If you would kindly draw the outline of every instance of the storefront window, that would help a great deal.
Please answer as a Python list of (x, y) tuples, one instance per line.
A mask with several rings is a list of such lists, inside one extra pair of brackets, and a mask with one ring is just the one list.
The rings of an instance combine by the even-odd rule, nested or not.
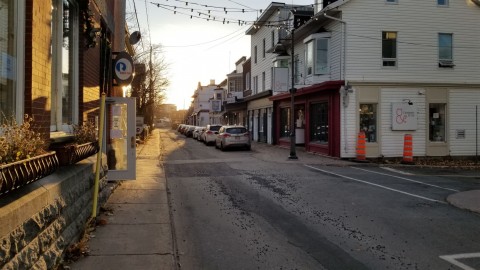
[(377, 115), (377, 104), (360, 104), (360, 126), (359, 130), (364, 131), (366, 136), (366, 141), (369, 142), (376, 142), (377, 140), (377, 121), (376, 123)]
[(429, 105), (429, 140), (433, 142), (446, 142), (446, 126), (445, 119), (446, 104), (437, 104), (433, 103)]
[(0, 24), (2, 28), (0, 32), (0, 121), (3, 116), (12, 116), (16, 113), (15, 103), (16, 105), (16, 81), (17, 73), (16, 75), (17, 53), (16, 43), (18, 36), (17, 37), (16, 10), (16, 4), (18, 4), (16, 0), (9, 0), (5, 1), (0, 1)]
[(298, 129), (303, 129), (305, 126), (305, 117), (304, 112), (305, 114), (305, 109), (303, 105), (298, 105), (296, 106), (295, 107), (295, 128)]
[(313, 143), (328, 144), (329, 133), (328, 112), (328, 102), (323, 102), (325, 103), (320, 103), (312, 104), (310, 108), (310, 142)]
[(290, 120), (289, 122), (290, 116), (290, 108), (281, 108), (280, 111), (280, 138), (285, 137), (289, 137), (290, 133)]

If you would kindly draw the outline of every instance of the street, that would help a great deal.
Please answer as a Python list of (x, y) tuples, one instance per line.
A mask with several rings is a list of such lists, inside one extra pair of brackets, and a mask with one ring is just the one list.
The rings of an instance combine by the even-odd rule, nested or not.
[(480, 242), (477, 231), (480, 226), (480, 215), (448, 205), (445, 198), (457, 192), (480, 188), (480, 182), (472, 172), (465, 176), (445, 171), (420, 170), (416, 168), (386, 168), (331, 159), (304, 153), (295, 161), (287, 160), (288, 150), (272, 146), (252, 144), (252, 151), (234, 150), (223, 152), (170, 130), (162, 129), (160, 133), (161, 143), (161, 159), (165, 170), (173, 220), (179, 269), (480, 269)]

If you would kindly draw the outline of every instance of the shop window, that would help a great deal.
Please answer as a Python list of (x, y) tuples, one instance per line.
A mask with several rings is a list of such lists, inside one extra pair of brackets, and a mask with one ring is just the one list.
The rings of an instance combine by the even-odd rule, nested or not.
[(360, 116), (360, 130), (364, 131), (366, 136), (366, 141), (369, 142), (377, 142), (377, 104), (360, 104), (360, 110), (359, 108)]
[(446, 142), (446, 124), (445, 120), (446, 120), (445, 114), (446, 108), (446, 104), (437, 104), (433, 103), (429, 105), (429, 140), (432, 142)]
[(328, 144), (329, 133), (328, 112), (328, 102), (323, 102), (325, 103), (320, 103), (312, 104), (310, 108), (310, 143)]
[(1, 27), (0, 34), (0, 121), (4, 117), (12, 117), (16, 116), (17, 121), (21, 122), (23, 118), (21, 105), (23, 100), (22, 79), (22, 73), (17, 71), (18, 65), (22, 62), (21, 55), (23, 43), (21, 39), (23, 38), (21, 25), (23, 16), (22, 1), (7, 0), (5, 1), (0, 1), (0, 23)]
[(78, 44), (79, 36), (78, 19), (79, 21), (78, 9), (76, 2), (68, 0), (53, 0), (52, 26), (51, 24), (52, 32), (52, 106), (51, 115), (52, 131), (68, 131), (70, 125), (78, 122), (78, 62), (79, 48)]
[(281, 108), (280, 111), (280, 138), (285, 137), (289, 137), (291, 128), (290, 127), (290, 108)]
[(304, 112), (305, 114), (305, 109), (303, 105), (297, 105), (299, 106), (295, 106), (295, 128), (298, 129), (304, 129), (305, 125), (305, 117)]

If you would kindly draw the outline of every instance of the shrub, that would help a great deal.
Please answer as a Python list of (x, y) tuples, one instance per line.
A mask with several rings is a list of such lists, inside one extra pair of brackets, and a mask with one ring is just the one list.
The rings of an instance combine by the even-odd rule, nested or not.
[(97, 130), (93, 122), (89, 121), (85, 121), (82, 125), (73, 125), (73, 133), (75, 137), (75, 142), (78, 144), (82, 144), (90, 142), (94, 142), (97, 141)]
[(41, 136), (41, 134), (32, 129), (32, 126), (34, 119), (25, 114), (24, 121), (21, 125), (17, 123), (14, 117), (6, 118), (5, 116), (0, 127), (0, 165), (6, 164), (21, 160), (26, 159), (47, 153), (48, 143)]

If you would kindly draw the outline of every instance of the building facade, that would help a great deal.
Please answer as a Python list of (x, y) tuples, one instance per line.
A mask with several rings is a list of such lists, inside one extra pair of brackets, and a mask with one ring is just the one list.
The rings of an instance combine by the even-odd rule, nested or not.
[[(479, 28), (480, 7), (473, 1), (460, 2), (446, 1), (435, 1), (415, 4), (410, 1), (351, 1), (330, 1), (315, 5), (318, 9), (314, 16), (295, 31), (294, 49), (300, 61), (294, 66), (297, 92), (295, 96), (296, 104), (294, 109), (295, 119), (300, 109), (305, 120), (304, 133), (296, 133), (297, 137), (303, 137), (307, 150), (344, 158), (355, 158), (358, 134), (361, 130), (366, 136), (366, 157), (402, 157), (405, 134), (411, 134), (413, 138), (413, 156), (473, 156), (478, 154), (478, 107), (480, 99), (480, 68), (477, 63), (480, 59), (480, 47), (476, 45), (469, 30)], [(274, 104), (275, 117), (279, 126), (275, 129), (276, 143), (285, 145), (283, 123), (288, 122), (290, 94), (270, 97)], [(446, 17), (452, 18), (447, 24), (443, 23)]]
[[(125, 1), (112, 1), (49, 0), (43, 1), (19, 0), (17, 1), (1, 1), (0, 6), (0, 117), (14, 117), (18, 123), (22, 123), (25, 115), (34, 118), (35, 130), (48, 143), (67, 141), (72, 139), (73, 125), (78, 125), (88, 121), (98, 124), (100, 93), (105, 92), (107, 96), (121, 96), (122, 90), (112, 84), (112, 53), (125, 50)], [(28, 188), (3, 194), (1, 198), (0, 219), (5, 221), (1, 229), (0, 236), (3, 242), (9, 242), (0, 259), (0, 268), (24, 268), (55, 269), (65, 249), (80, 236), (87, 221), (91, 214), (95, 160), (81, 160), (81, 166), (70, 166), (36, 181), (39, 185), (29, 184)], [(101, 169), (102, 187), (106, 185), (106, 169)], [(38, 224), (33, 231), (27, 224)], [(98, 202), (102, 204), (102, 194)], [(38, 248), (38, 242), (42, 247)]]

